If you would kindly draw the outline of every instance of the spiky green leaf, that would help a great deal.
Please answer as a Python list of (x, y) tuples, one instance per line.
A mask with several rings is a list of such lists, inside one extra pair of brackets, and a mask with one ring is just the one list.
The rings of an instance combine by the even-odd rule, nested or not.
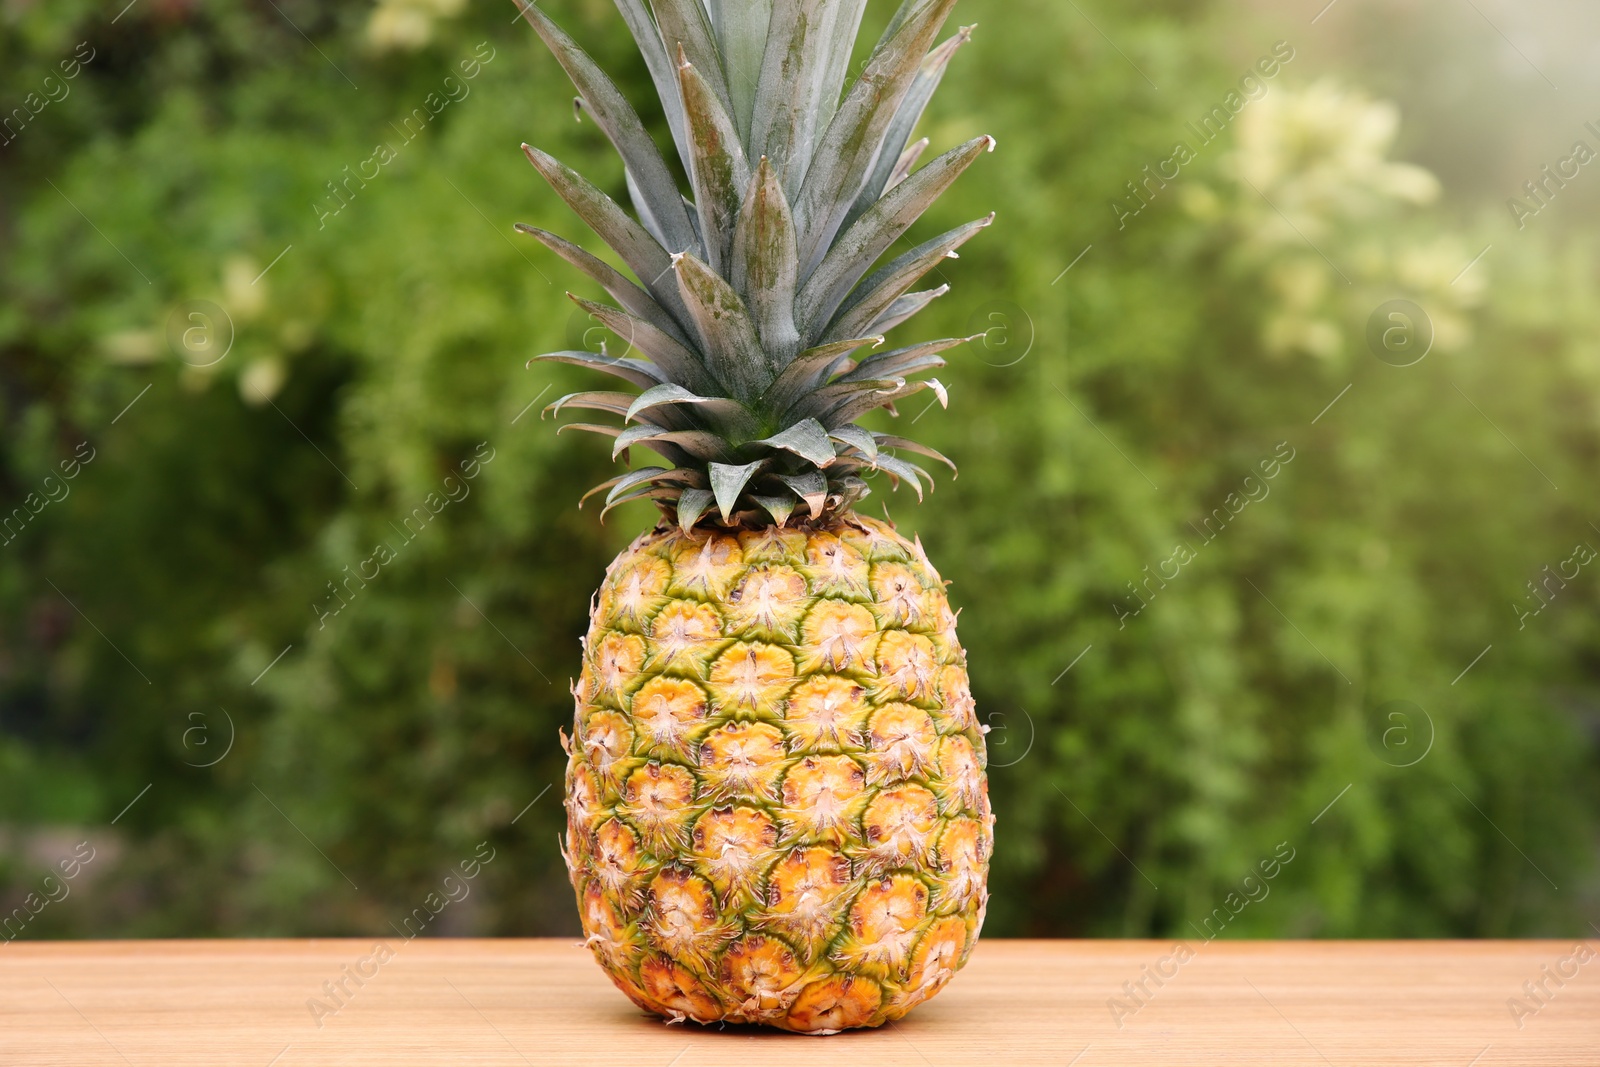
[(750, 185), (750, 169), (732, 119), (714, 93), (699, 69), (688, 62), (679, 67), (681, 91), (688, 125), (691, 157), (689, 166), (708, 263), (714, 270), (727, 272), (736, 223), (746, 188)]
[(846, 229), (894, 185), (893, 180), (911, 137), (955, 53), (970, 39), (973, 27), (967, 26), (930, 52), (921, 65), (885, 135), (882, 147), (864, 186), (845, 223)]
[(835, 454), (826, 429), (815, 418), (808, 418), (793, 425), (778, 434), (756, 442), (789, 452), (824, 468), (833, 462)]
[(648, 389), (665, 381), (659, 368), (643, 360), (613, 357), (584, 350), (564, 350), (536, 356), (528, 362), (543, 361), (564, 363), (600, 371), (622, 379), (642, 388)]
[(767, 464), (767, 460), (759, 460), (749, 464), (737, 466), (720, 463), (709, 463), (709, 475), (713, 494), (724, 522), (728, 521), (746, 485)]
[(841, 236), (802, 287), (797, 305), (805, 310), (804, 329), (816, 330), (829, 321), (858, 281), (975, 159), (995, 142), (987, 136), (975, 139), (939, 157), (883, 197)]
[(536, 4), (523, 3), (520, 11), (557, 59), (582, 96), (586, 109), (616, 148), (666, 242), (672, 250), (688, 249), (694, 242), (693, 232), (681, 204), (676, 184), (653, 141), (632, 109), (611, 80), (576, 43), (555, 25)]
[(764, 351), (745, 304), (727, 281), (696, 257), (679, 254), (671, 259), (682, 299), (699, 333), (713, 374), (730, 389), (737, 398), (748, 401), (759, 395), (776, 376), (777, 368), (769, 354)]
[(750, 185), (740, 212), (733, 240), (731, 281), (736, 291), (745, 295), (764, 348), (780, 363), (793, 356), (801, 343), (793, 312), (799, 271), (797, 238), (788, 202), (771, 161), (762, 156)]
[(800, 254), (803, 277), (819, 262), (853, 204), (880, 149), (883, 138), (921, 62), (955, 0), (924, 0), (892, 37), (880, 44), (862, 75), (850, 89), (821, 140), (795, 203), (795, 214), (801, 235)]

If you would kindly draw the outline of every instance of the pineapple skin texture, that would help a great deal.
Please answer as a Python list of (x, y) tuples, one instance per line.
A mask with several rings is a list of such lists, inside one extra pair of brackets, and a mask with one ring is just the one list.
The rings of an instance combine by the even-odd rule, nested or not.
[(568, 746), (565, 854), (587, 943), (607, 975), (638, 1007), (673, 1021), (756, 1023), (814, 1035), (893, 1022), (939, 991), (968, 959), (982, 926), (994, 820), (988, 799), (985, 744), (943, 583), (921, 549), (885, 523), (848, 513), (810, 529), (651, 531), (615, 559), (595, 600), (576, 697), (575, 732)]

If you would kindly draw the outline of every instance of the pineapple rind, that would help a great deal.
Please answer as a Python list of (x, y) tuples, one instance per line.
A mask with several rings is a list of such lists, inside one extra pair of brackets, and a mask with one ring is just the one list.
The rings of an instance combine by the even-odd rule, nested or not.
[(944, 585), (919, 548), (884, 523), (846, 512), (812, 529), (661, 528), (642, 536), (610, 566), (586, 636), (567, 780), (569, 820), (565, 848), (587, 943), (617, 987), (643, 1009), (675, 1021), (758, 1023), (809, 1034), (892, 1022), (937, 992), (966, 960), (981, 928), (994, 818), (988, 802), (985, 749)]

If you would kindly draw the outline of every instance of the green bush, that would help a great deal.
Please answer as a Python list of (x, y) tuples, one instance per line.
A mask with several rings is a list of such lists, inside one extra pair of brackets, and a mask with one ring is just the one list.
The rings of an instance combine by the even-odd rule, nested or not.
[[(1592, 246), (1555, 229), (1516, 235), (1500, 203), (1394, 161), (1392, 111), (1292, 57), (1208, 144), (1187, 131), (1273, 48), (1218, 45), (1252, 23), (1234, 9), (1141, 4), (1092, 12), (1038, 0), (966, 0), (958, 17), (982, 23), (926, 124), (936, 148), (987, 130), (1001, 144), (922, 226), (929, 233), (997, 207), (998, 223), (947, 269), (954, 289), (918, 331), (987, 333), (951, 360), (952, 407), (901, 412), (963, 468), (923, 505), (880, 490), (950, 579), (990, 740), (998, 836), (989, 929), (996, 934), (1190, 936), (1282, 842), (1294, 851), (1265, 898), (1226, 924), (1227, 936), (1478, 936), (1575, 934), (1592, 887), (1599, 674), (1593, 567), (1566, 581), (1536, 617), (1528, 585), (1600, 539), (1590, 504), (1600, 408)], [(564, 290), (587, 284), (509, 226), (519, 220), (585, 237), (516, 151), (528, 140), (623, 193), (620, 169), (595, 126), (574, 121), (570, 88), (508, 6), (280, 2), (277, 10), (148, 2), (112, 18), (84, 2), (31, 5), (0, 14), (0, 103), (69, 86), (0, 145), (0, 503), (27, 511), (0, 548), (0, 883), (19, 901), (78, 839), (98, 846), (80, 899), (44, 910), (25, 936), (383, 934), (485, 840), (495, 851), (471, 896), (432, 932), (550, 934), (577, 930), (560, 856), (562, 727), (590, 594), (611, 557), (651, 516), (640, 506), (600, 523), (575, 500), (610, 469), (600, 450), (539, 421), (542, 404), (591, 380), (527, 358), (586, 337)], [(638, 101), (648, 81), (608, 3), (570, 0), (565, 15)], [(1412, 367), (1374, 358), (1367, 320), (1395, 298), (1426, 310), (1435, 347)], [(1181, 138), (1194, 150), (1177, 178), (1142, 184)], [(81, 41), (94, 56), (61, 82)], [(1456, 276), (1485, 244), (1497, 253)]]

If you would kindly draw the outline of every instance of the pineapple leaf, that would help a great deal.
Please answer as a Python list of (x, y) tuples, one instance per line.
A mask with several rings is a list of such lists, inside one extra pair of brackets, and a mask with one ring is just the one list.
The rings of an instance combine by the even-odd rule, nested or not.
[(662, 283), (671, 267), (670, 257), (652, 237), (603, 192), (586, 179), (547, 154), (528, 145), (522, 147), (529, 160), (563, 200), (619, 255), (645, 287), (663, 306), (676, 312), (682, 310), (682, 304), (674, 286)]
[(846, 424), (837, 426), (829, 432), (831, 438), (857, 450), (870, 461), (875, 461), (879, 451), (876, 439), (873, 434), (858, 426)]
[(514, 228), (520, 232), (532, 236), (597, 282), (630, 313), (650, 323), (679, 342), (686, 344), (687, 339), (678, 323), (645, 291), (618, 271), (580, 247), (552, 233), (519, 222)]
[(617, 479), (606, 498), (608, 504), (641, 485), (653, 483), (664, 476), (675, 473), (673, 469), (653, 466), (629, 471)]
[(894, 375), (902, 377), (925, 370), (944, 366), (946, 362), (935, 354), (962, 344), (983, 338), (982, 334), (964, 338), (951, 338), (926, 342), (874, 356), (862, 361), (856, 368), (838, 379), (840, 383)]
[[(734, 110), (728, 91), (715, 38), (703, 0), (650, 0), (665, 51), (669, 60), (681, 54), (700, 71), (727, 113), (733, 114)], [(692, 154), (685, 154), (682, 161), (686, 169), (692, 165)], [(685, 120), (685, 147), (690, 147), (689, 128)], [(674, 101), (678, 107), (684, 106), (680, 88)], [(674, 70), (671, 74), (675, 81), (679, 74)]]
[(708, 264), (715, 270), (726, 272), (736, 222), (746, 187), (750, 185), (749, 166), (733, 122), (698, 69), (687, 61), (678, 68), (692, 155), (689, 170), (694, 189)]
[(850, 88), (820, 143), (795, 203), (795, 214), (801, 234), (800, 256), (804, 275), (821, 259), (859, 193), (881, 147), (883, 137), (934, 37), (956, 0), (924, 0), (892, 37), (880, 43), (859, 80)]
[(538, 355), (528, 362), (543, 361), (558, 362), (598, 370), (620, 378), (642, 388), (648, 389), (665, 381), (658, 367), (646, 361), (614, 357), (582, 350), (567, 350)]
[(606, 515), (612, 510), (625, 504), (644, 499), (662, 501), (674, 499), (679, 496), (681, 490), (653, 485), (643, 485), (618, 498), (609, 501), (600, 513), (600, 518), (603, 522)]
[(955, 463), (935, 449), (917, 442), (901, 437), (878, 433), (873, 434), (881, 447), (902, 449), (931, 458), (948, 466), (955, 476), (959, 474), (958, 469)]
[(901, 295), (944, 260), (953, 257), (954, 251), (992, 223), (992, 214), (942, 234), (898, 257), (868, 277), (845, 301), (843, 309), (828, 332), (846, 332), (843, 327), (874, 319), (888, 310)]
[(754, 102), (757, 96), (764, 54), (771, 26), (774, 0), (709, 0), (713, 28), (719, 43), (733, 107), (734, 120), (742, 138), (748, 134)]
[[(650, 203), (636, 181), (632, 171), (624, 167), (624, 177), (630, 200), (641, 225), (663, 248), (671, 248), (672, 244), (651, 212)], [(690, 222), (698, 245), (699, 239), (697, 223)], [(692, 214), (692, 204), (683, 203), (686, 214)]]
[(787, 412), (807, 395), (826, 383), (835, 365), (863, 346), (879, 346), (885, 339), (881, 336), (858, 338), (822, 345), (805, 351), (788, 364), (761, 399), (769, 410)]
[(686, 534), (695, 524), (710, 508), (714, 502), (714, 495), (709, 490), (690, 488), (684, 490), (678, 501), (677, 516), (680, 527)]
[(680, 404), (691, 405), (722, 424), (731, 433), (750, 433), (754, 427), (754, 422), (745, 407), (737, 402), (726, 398), (700, 396), (678, 385), (667, 383), (648, 389), (638, 397), (625, 415), (625, 420), (632, 421), (641, 413), (663, 405)]
[(709, 464), (709, 476), (716, 503), (723, 520), (727, 522), (747, 484), (756, 473), (765, 467), (768, 461), (763, 459), (741, 466), (736, 466), (714, 462)]
[(838, 107), (841, 88), (848, 71), (851, 51), (865, 7), (865, 0), (776, 0), (772, 22), (775, 31), (767, 41), (760, 82), (770, 89), (757, 98), (751, 124), (751, 145), (773, 159), (789, 197), (798, 196), (818, 143)]
[(594, 496), (610, 489), (627, 477), (627, 473), (607, 480), (591, 488), (581, 497), (578, 505), (580, 510), (588, 500)]
[(780, 496), (772, 496), (751, 494), (748, 499), (760, 506), (775, 520), (780, 528), (785, 526), (795, 509), (798, 499), (792, 495)]
[(894, 183), (894, 177), (913, 133), (955, 53), (970, 39), (973, 27), (968, 25), (930, 52), (921, 65), (885, 136), (879, 155), (860, 195), (846, 220), (846, 228), (869, 209)]
[(613, 307), (584, 299), (569, 293), (569, 298), (624, 342), (630, 351), (636, 349), (650, 358), (662, 371), (666, 380), (680, 382), (692, 389), (711, 393), (719, 388), (716, 377), (708, 371), (695, 353), (646, 321)]
[(585, 107), (615, 147), (642, 196), (641, 201), (658, 226), (668, 248), (683, 250), (693, 245), (693, 232), (681, 203), (675, 181), (655, 145), (636, 114), (607, 75), (533, 3), (525, 3), (519, 9), (567, 73), (582, 96)]
[(808, 310), (805, 326), (816, 331), (830, 319), (862, 276), (984, 150), (995, 142), (984, 135), (939, 157), (885, 195), (834, 244), (816, 271), (804, 282), (797, 305)]
[(929, 138), (923, 137), (905, 149), (894, 166), (886, 183), (885, 190), (892, 189), (909, 176), (921, 156), (931, 144)]
[(590, 410), (595, 410), (620, 415), (624, 415), (635, 398), (634, 394), (603, 391), (572, 392), (549, 404), (543, 411), (544, 415), (557, 414), (566, 407), (573, 407)]
[(626, 23), (651, 75), (681, 158), (688, 159), (688, 144), (682, 112), (675, 64), (671, 61), (653, 17), (647, 8), (644, 0), (615, 0), (616, 7)]
[(914, 464), (880, 453), (874, 465), (878, 469), (886, 472), (898, 481), (904, 481), (912, 485), (920, 502), (923, 498), (923, 489), (919, 475), (927, 478), (931, 487), (934, 480), (923, 470)]
[(820, 468), (826, 468), (835, 460), (835, 454), (826, 429), (815, 418), (808, 418), (791, 426), (779, 434), (754, 443), (762, 444), (789, 452), (813, 463)]
[[(949, 292), (950, 285), (943, 284), (933, 289), (911, 293), (896, 298), (882, 314), (870, 325), (869, 329), (885, 333), (904, 323), (924, 309), (935, 300)], [(836, 325), (848, 326), (853, 325), (848, 319), (841, 319)]]
[(748, 400), (758, 396), (777, 374), (770, 354), (764, 351), (744, 303), (728, 282), (696, 257), (681, 253), (672, 259), (682, 298), (698, 330), (715, 376), (728, 385), (739, 399)]
[(741, 209), (734, 235), (730, 279), (736, 291), (744, 294), (753, 313), (763, 346), (781, 362), (798, 350), (800, 340), (794, 317), (794, 304), (798, 279), (798, 253), (794, 225), (786, 197), (769, 158), (762, 157)]
[(642, 444), (653, 448), (655, 442), (662, 442), (698, 459), (730, 460), (735, 458), (725, 439), (709, 431), (697, 429), (665, 429), (648, 421), (624, 429), (613, 444), (613, 459), (635, 444)]
[(798, 475), (778, 475), (779, 480), (791, 489), (803, 501), (814, 518), (820, 518), (825, 510), (828, 491), (828, 478), (817, 471), (808, 471)]

